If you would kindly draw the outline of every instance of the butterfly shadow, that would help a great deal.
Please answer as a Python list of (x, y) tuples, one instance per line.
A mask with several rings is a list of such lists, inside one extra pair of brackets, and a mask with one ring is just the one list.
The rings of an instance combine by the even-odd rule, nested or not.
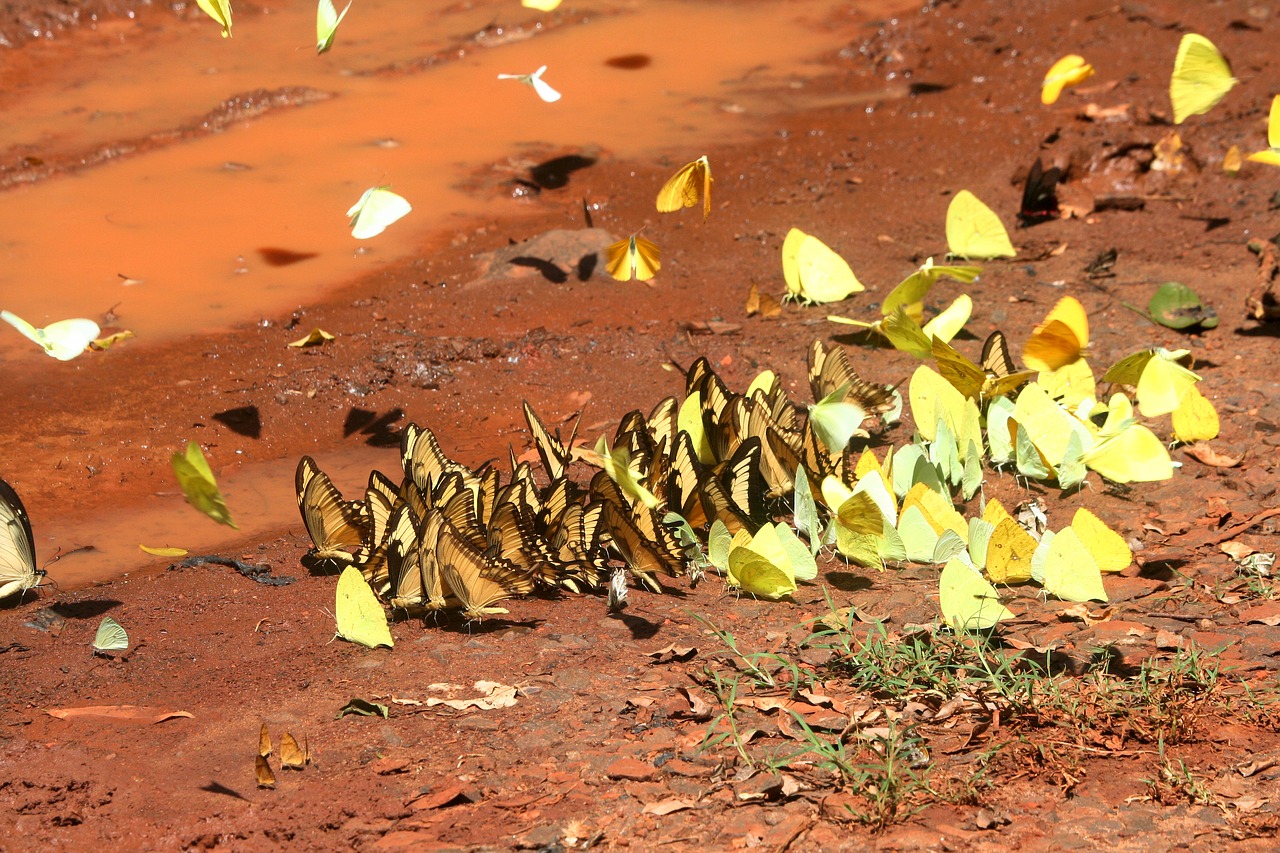
[(227, 796), (248, 802), (248, 798), (235, 790), (215, 781), (210, 781), (209, 783), (200, 787), (200, 790), (219, 795)]
[(660, 629), (660, 623), (654, 622), (642, 616), (621, 611), (610, 612), (608, 618), (622, 622), (630, 632), (634, 640), (649, 639), (657, 635)]
[(260, 439), (262, 427), (259, 409), (254, 405), (247, 405), (212, 414), (212, 418), (240, 435), (255, 439)]
[[(1273, 322), (1264, 322), (1248, 328), (1238, 327), (1233, 330), (1234, 334), (1241, 337), (1280, 337), (1280, 322), (1271, 321)], [(1197, 369), (1204, 363), (1197, 361)]]
[(83, 620), (97, 618), (121, 606), (123, 602), (113, 599), (89, 599), (75, 602), (65, 602), (52, 605), (49, 610), (68, 620), (76, 619)]
[(508, 262), (514, 266), (526, 267), (535, 269), (548, 281), (555, 284), (565, 283), (568, 279), (568, 274), (556, 264), (548, 260), (527, 256), (514, 257)]
[(530, 169), (529, 176), (531, 181), (540, 189), (560, 189), (566, 187), (573, 172), (593, 166), (597, 162), (596, 158), (573, 154), (556, 157), (534, 166)]
[(347, 438), (357, 433), (366, 436), (365, 443), (372, 447), (383, 448), (400, 448), (402, 434), (391, 427), (405, 417), (405, 413), (399, 406), (380, 415), (376, 412), (353, 407), (347, 414), (343, 428), (343, 437)]
[(831, 571), (826, 574), (826, 582), (836, 589), (845, 592), (853, 592), (868, 589), (873, 586), (873, 582), (870, 578), (850, 572)]

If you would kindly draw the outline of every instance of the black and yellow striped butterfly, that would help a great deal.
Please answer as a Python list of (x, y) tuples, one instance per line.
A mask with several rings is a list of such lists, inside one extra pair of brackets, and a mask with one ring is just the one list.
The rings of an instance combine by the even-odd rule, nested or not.
[(609, 502), (604, 502), (602, 513), (602, 525), (611, 542), (633, 574), (653, 592), (661, 592), (661, 587), (653, 577), (655, 573), (670, 574), (667, 563), (660, 554), (657, 545), (645, 537), (624, 508)]
[(427, 428), (411, 423), (406, 427), (401, 440), (401, 455), (405, 475), (410, 477), (425, 492), (431, 492), (438, 480), (448, 473), (453, 472), (460, 474), (467, 483), (473, 482), (476, 476), (470, 468), (449, 458), (442, 450), (432, 431)]
[(0, 480), (0, 599), (38, 587), (46, 572), (36, 567), (33, 535), (28, 515), (16, 491), (5, 480)]
[(988, 337), (983, 348), (981, 365), (975, 364), (948, 343), (935, 336), (932, 346), (939, 373), (962, 394), (976, 400), (988, 400), (998, 396), (1008, 395), (1035, 376), (1034, 370), (1016, 370), (1004, 335), (998, 329)]
[(877, 415), (891, 410), (896, 406), (894, 390), (891, 386), (869, 383), (861, 379), (851, 366), (843, 348), (838, 346), (827, 349), (820, 340), (815, 340), (810, 347), (808, 376), (812, 393), (815, 401), (820, 401), (847, 383), (849, 387), (844, 399), (859, 406), (870, 415)]
[(461, 604), (463, 615), (470, 620), (508, 612), (503, 608), (494, 606), (497, 602), (533, 591), (533, 580), (508, 562), (488, 557), (473, 546), (447, 522), (442, 525), (437, 540), (435, 550), (436, 565), (446, 585)]
[(304, 456), (300, 459), (295, 476), (295, 485), (299, 507), (307, 531), (313, 543), (309, 556), (316, 560), (344, 564), (354, 564), (357, 558), (349, 549), (364, 547), (369, 530), (368, 512), (362, 501), (345, 501), (331, 481), (310, 456)]
[(558, 431), (554, 436), (533, 410), (527, 400), (523, 405), (525, 418), (537, 451), (549, 478), (553, 481), (563, 477), (571, 460), (571, 450), (580, 418), (576, 420), (567, 442), (561, 440)]

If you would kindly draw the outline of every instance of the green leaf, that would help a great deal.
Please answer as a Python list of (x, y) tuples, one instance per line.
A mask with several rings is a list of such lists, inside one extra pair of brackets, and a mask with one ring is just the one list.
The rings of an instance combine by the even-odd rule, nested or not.
[(1219, 320), (1216, 310), (1204, 304), (1198, 294), (1189, 287), (1179, 282), (1167, 282), (1158, 288), (1148, 304), (1148, 313), (1154, 321), (1169, 328), (1178, 330), (1187, 329), (1197, 325), (1206, 330), (1218, 326)]

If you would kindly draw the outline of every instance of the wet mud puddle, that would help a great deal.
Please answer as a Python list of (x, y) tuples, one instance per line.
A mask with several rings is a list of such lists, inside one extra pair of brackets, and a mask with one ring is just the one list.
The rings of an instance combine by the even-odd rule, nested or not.
[[(0, 194), (0, 305), (39, 325), (71, 316), (99, 317), (110, 308), (137, 338), (130, 347), (224, 330), (292, 309), (416, 253), (428, 237), (481, 218), (518, 217), (526, 207), (504, 195), (481, 197), (461, 185), (469, 175), (528, 152), (592, 149), (622, 159), (664, 154), (681, 163), (703, 154), (707, 145), (751, 138), (769, 114), (804, 107), (803, 81), (828, 70), (820, 61), (859, 36), (861, 26), (901, 3), (862, 9), (856, 21), (842, 2), (739, 3), (644, 2), (536, 13), (508, 0), (459, 4), (400, 4), (385, 0), (362, 0), (341, 23), (332, 51), (316, 56), (313, 4), (271, 4), (237, 12), (229, 40), (203, 14), (109, 22), (0, 57), (0, 73), (11, 83), (0, 97), (0, 159), (9, 185)], [(49, 518), (38, 544), (43, 554), (93, 541), (98, 549), (58, 568), (64, 584), (117, 575), (139, 564), (138, 540), (162, 545), (168, 531), (189, 529), (186, 506), (169, 500), (163, 508), (132, 508), (127, 518), (100, 518), (66, 530)], [(295, 524), (291, 487), (294, 460), (240, 468), (224, 488), (231, 500), (246, 496), (235, 541)], [(386, 184), (413, 203), (414, 212), (371, 241), (352, 238), (345, 213), (368, 186)], [(0, 336), (0, 358), (31, 371), (75, 370), (45, 357), (6, 328)], [(529, 87), (496, 78), (499, 73), (530, 73), (542, 65), (562, 100), (544, 104)], [(344, 489), (361, 487), (342, 473), (370, 469), (371, 461), (356, 455), (327, 463)], [(42, 164), (92, 164), (42, 175)], [(384, 450), (379, 468), (395, 464)]]

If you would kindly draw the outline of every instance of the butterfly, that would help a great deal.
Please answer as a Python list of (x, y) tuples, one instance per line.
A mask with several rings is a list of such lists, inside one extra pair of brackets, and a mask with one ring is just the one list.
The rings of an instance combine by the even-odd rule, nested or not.
[(537, 452), (550, 479), (556, 481), (563, 477), (571, 459), (570, 451), (576, 434), (578, 422), (576, 420), (567, 442), (561, 440), (558, 433), (553, 436), (526, 401), (523, 405), (526, 422), (532, 435)]
[(57, 321), (43, 328), (37, 328), (28, 322), (6, 310), (0, 312), (0, 318), (7, 322), (30, 340), (43, 348), (48, 355), (62, 361), (68, 361), (82, 354), (88, 345), (100, 335), (100, 327), (91, 320), (80, 318)]
[(1015, 257), (1017, 253), (1010, 241), (1007, 231), (996, 214), (968, 190), (961, 190), (953, 198), (949, 205), (946, 217), (946, 237), (950, 255), (965, 259), (989, 259), (1001, 257)]
[(1000, 602), (998, 591), (975, 570), (960, 559), (954, 558), (947, 561), (939, 579), (939, 605), (946, 623), (955, 631), (989, 630), (1000, 621), (1013, 618), (1014, 614)]
[(401, 436), (401, 459), (404, 472), (425, 494), (432, 494), (437, 502), (442, 502), (442, 496), (434, 494), (449, 473), (460, 476), (462, 485), (475, 485), (477, 480), (475, 473), (468, 467), (449, 458), (442, 450), (434, 434), (430, 429), (410, 423)]
[(506, 74), (498, 74), (496, 79), (503, 80), (510, 79), (517, 80), (531, 87), (542, 101), (549, 103), (557, 102), (562, 96), (558, 91), (541, 79), (548, 66), (543, 65), (531, 74), (520, 75)]
[(97, 630), (92, 646), (95, 654), (109, 655), (113, 652), (127, 650), (129, 645), (128, 635), (122, 625), (110, 617), (104, 617)]
[(1128, 567), (1133, 561), (1132, 550), (1122, 536), (1111, 528), (1090, 510), (1084, 507), (1078, 507), (1073, 517), (1070, 526), (1093, 557), (1100, 571), (1105, 572), (1119, 572)]
[(1027, 227), (1058, 218), (1060, 214), (1056, 188), (1062, 176), (1062, 170), (1055, 166), (1045, 170), (1038, 157), (1028, 172), (1025, 184), (1018, 218), (1021, 225)]
[(1173, 110), (1174, 124), (1181, 124), (1187, 117), (1206, 113), (1216, 105), (1239, 81), (1232, 76), (1230, 65), (1217, 48), (1204, 36), (1193, 33), (1183, 35), (1179, 45), (1170, 82), (1170, 94)]
[(541, 11), (551, 11), (557, 8), (561, 4), (562, 0), (521, 0), (521, 5), (525, 7)]
[(1280, 166), (1280, 94), (1273, 98), (1271, 105), (1268, 124), (1268, 149), (1250, 154), (1247, 159), (1251, 161)]
[(28, 515), (18, 495), (6, 481), (0, 479), (0, 599), (37, 587), (46, 573), (35, 565), (34, 540)]
[(1183, 396), (1201, 380), (1199, 376), (1181, 365), (1179, 361), (1190, 355), (1188, 350), (1169, 351), (1163, 348), (1154, 348), (1140, 351), (1122, 359), (1112, 366), (1103, 376), (1104, 381), (1135, 386), (1139, 412), (1145, 417), (1151, 418), (1171, 413), (1177, 409)]
[(635, 234), (606, 247), (606, 269), (613, 278), (620, 281), (629, 281), (633, 278), (640, 281), (651, 280), (661, 267), (661, 252), (657, 245), (643, 237)]
[(311, 754), (304, 735), (304, 747), (300, 747), (295, 738), (288, 732), (284, 732), (280, 739), (280, 763), (282, 769), (302, 770), (311, 760)]
[[(1231, 176), (1237, 175), (1241, 169), (1245, 158), (1238, 145), (1231, 145), (1223, 157), (1222, 166), (1224, 172)], [(1272, 162), (1267, 156), (1273, 152), (1258, 152), (1249, 156), (1252, 159), (1263, 162)], [(1280, 165), (1280, 152), (1276, 152), (1274, 163)], [(1280, 137), (1280, 129), (1276, 132)], [(1280, 140), (1277, 140), (1277, 145), (1280, 145)], [(1273, 107), (1273, 114), (1276, 112)]]
[(729, 586), (739, 588), (758, 597), (776, 601), (796, 592), (798, 578), (811, 579), (817, 575), (816, 563), (808, 548), (796, 538), (788, 525), (782, 523), (778, 525), (764, 525), (754, 536), (744, 530), (735, 535), (730, 545), (727, 560), (726, 579)]
[(1088, 317), (1081, 303), (1072, 296), (1064, 296), (1054, 307), (1039, 325), (1035, 327), (1023, 350), (1023, 361), (1029, 369), (1040, 372), (1054, 371), (1078, 360), (1086, 355), (1089, 339)]
[(232, 13), (230, 0), (196, 0), (198, 7), (222, 27), (222, 37), (226, 38), (231, 36), (232, 20)]
[(408, 201), (385, 186), (369, 187), (347, 212), (352, 235), (357, 239), (368, 239), (382, 233), (389, 226), (411, 212), (412, 208)]
[(819, 340), (814, 340), (810, 347), (809, 355), (808, 378), (814, 400), (821, 400), (842, 386), (847, 386), (846, 398), (866, 410), (868, 414), (882, 414), (895, 408), (895, 392), (892, 386), (864, 382), (853, 369), (843, 347), (835, 346), (828, 348)]
[(1184, 395), (1172, 415), (1171, 421), (1173, 437), (1179, 442), (1192, 443), (1199, 441), (1207, 441), (1217, 437), (1220, 430), (1220, 419), (1215, 407), (1194, 385)]
[(1098, 564), (1073, 527), (1067, 527), (1057, 533), (1048, 544), (1044, 561), (1042, 584), (1046, 592), (1063, 600), (1081, 602), (1091, 600), (1108, 601)]
[(394, 641), (389, 632), (385, 613), (375, 594), (359, 570), (353, 566), (347, 566), (343, 571), (337, 584), (335, 604), (335, 616), (337, 624), (337, 635), (345, 640), (372, 648), (380, 646), (393, 647)]
[(984, 343), (980, 365), (969, 360), (948, 343), (935, 336), (932, 342), (932, 350), (938, 366), (938, 372), (960, 392), (971, 399), (988, 400), (998, 396), (1008, 395), (1034, 377), (1034, 371), (1016, 369), (1008, 349), (1008, 345), (1003, 333), (997, 330), (990, 335)]
[(704, 212), (704, 219), (708, 216), (711, 208), (711, 193), (712, 177), (708, 158), (704, 156), (682, 167), (659, 190), (656, 204), (658, 212), (671, 213), (697, 204), (700, 192), (703, 200)]
[(533, 590), (533, 579), (506, 561), (499, 561), (489, 557), (459, 535), (453, 527), (446, 523), (442, 527), (437, 538), (435, 553), (437, 567), (449, 589), (462, 605), (463, 615), (469, 620), (481, 619), (485, 616), (506, 613), (505, 609), (494, 606), (497, 602), (513, 596), (527, 594)]
[(863, 291), (864, 287), (854, 274), (846, 261), (817, 238), (793, 228), (787, 235), (782, 248), (782, 261), (789, 299), (799, 299), (806, 304), (825, 303), (841, 301), (853, 293)]
[(1094, 68), (1080, 56), (1072, 54), (1063, 57), (1053, 64), (1047, 73), (1042, 84), (1042, 104), (1049, 105), (1056, 103), (1063, 89), (1080, 83), (1092, 76), (1095, 72)]
[(607, 500), (603, 505), (601, 523), (627, 567), (644, 585), (654, 592), (661, 592), (661, 588), (653, 577), (655, 573), (670, 575), (675, 574), (660, 550), (660, 546), (645, 536), (624, 508)]
[(310, 555), (319, 560), (329, 560), (344, 563), (352, 563), (356, 557), (347, 548), (363, 546), (368, 520), (366, 509), (359, 501), (346, 501), (328, 477), (308, 455), (300, 459), (295, 475), (295, 486), (300, 513), (313, 545)]
[(319, 0), (317, 11), (317, 53), (322, 54), (331, 49), (336, 33), (337, 28), (351, 7), (351, 1), (345, 6), (341, 13), (337, 13), (333, 0)]
[(271, 769), (269, 764), (264, 756), (258, 755), (255, 761), (255, 772), (257, 783), (259, 788), (272, 789), (276, 788), (276, 779)]
[(171, 458), (171, 467), (188, 503), (217, 522), (238, 529), (232, 518), (209, 465), (199, 444), (191, 440), (188, 445), (184, 454), (174, 453)]

